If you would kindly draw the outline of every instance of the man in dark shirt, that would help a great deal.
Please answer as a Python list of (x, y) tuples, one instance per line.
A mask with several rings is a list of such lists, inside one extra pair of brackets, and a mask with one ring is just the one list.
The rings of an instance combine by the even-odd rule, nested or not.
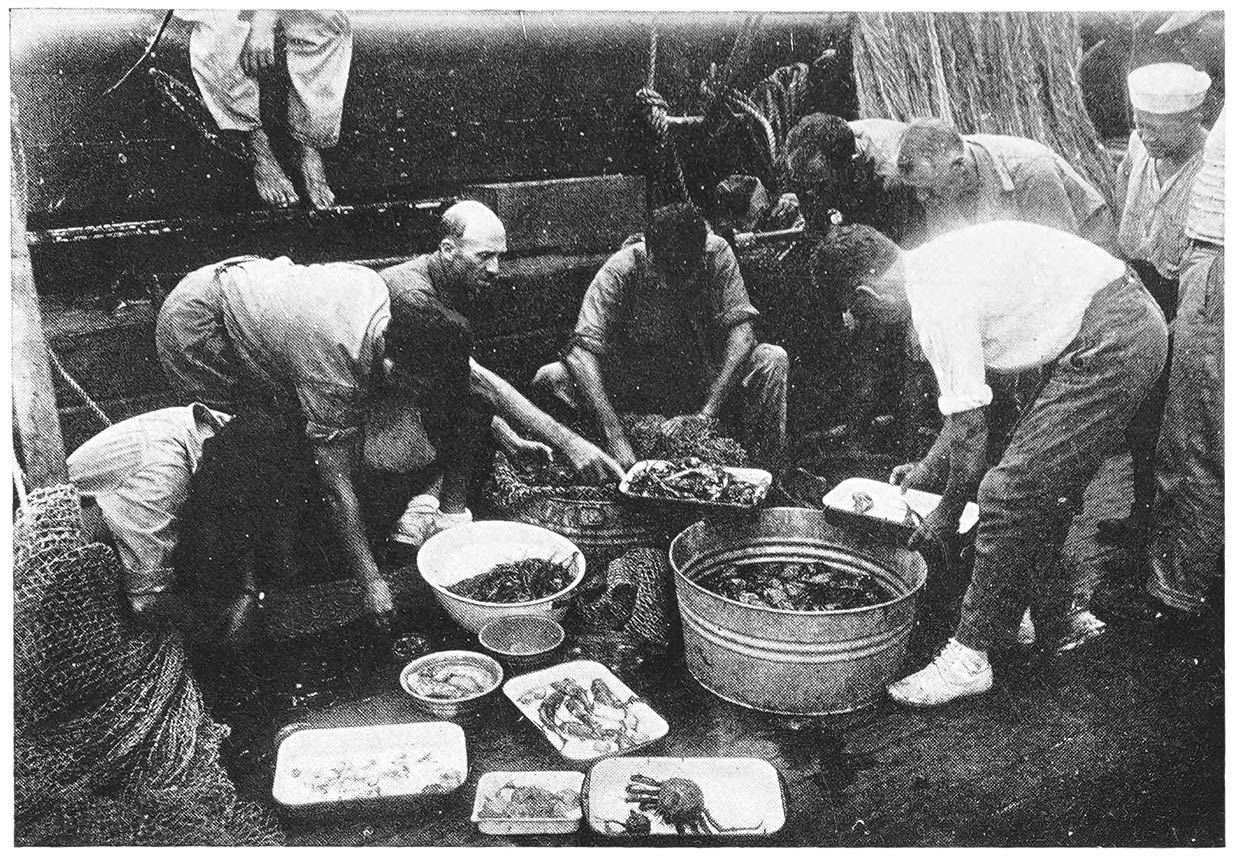
[(777, 467), (785, 442), (788, 357), (781, 347), (756, 342), (752, 321), (759, 315), (749, 299), (733, 252), (724, 240), (710, 233), (700, 214), (689, 202), (662, 207), (653, 213), (644, 240), (617, 251), (595, 276), (584, 297), (576, 328), (564, 361), (541, 367), (533, 383), (540, 392), (591, 412), (613, 457), (626, 468), (636, 457), (618, 417), (619, 410), (678, 415), (690, 407), (701, 417), (718, 420), (735, 398), (739, 406), (743, 440), (756, 464)]
[[(500, 258), (506, 250), (506, 232), (499, 218), (482, 203), (462, 200), (443, 213), (439, 246), (432, 252), (380, 272), (388, 288), (392, 307), (427, 299), (437, 300), (466, 315), (470, 307), (471, 297), (478, 289), (494, 287), (500, 271)], [(471, 359), (471, 390), (495, 415), (492, 421), (494, 436), (508, 450), (527, 443), (511, 428), (512, 424), (535, 439), (562, 453), (575, 469), (596, 478), (621, 477), (624, 471), (608, 455), (540, 410), (503, 378)], [(443, 472), (441, 487), (435, 492), (414, 497), (391, 537), (406, 544), (417, 545), (438, 529), (471, 517), (462, 504), (468, 473), (458, 468)], [(447, 499), (461, 498), (448, 504)]]

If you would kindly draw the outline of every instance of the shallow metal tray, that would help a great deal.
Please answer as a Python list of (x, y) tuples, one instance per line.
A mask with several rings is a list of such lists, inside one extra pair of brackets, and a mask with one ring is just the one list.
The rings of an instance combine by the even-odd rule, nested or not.
[(631, 487), (632, 479), (653, 465), (669, 462), (657, 459), (638, 461), (625, 474), (618, 487), (619, 493), (623, 496), (650, 506), (666, 506), (705, 510), (750, 511), (758, 507), (765, 499), (773, 481), (772, 473), (756, 468), (720, 467), (734, 479), (755, 485), (754, 500), (751, 504), (724, 503), (712, 501), (653, 496), (634, 492)]
[(584, 789), (584, 813), (590, 828), (605, 836), (630, 836), (625, 824), (632, 809), (643, 812), (650, 822), (649, 836), (682, 835), (673, 824), (667, 822), (653, 809), (637, 810), (637, 803), (627, 800), (626, 788), (636, 774), (661, 782), (671, 778), (694, 780), (702, 792), (704, 807), (711, 816), (699, 832), (687, 831), (685, 835), (749, 837), (769, 836), (782, 828), (786, 820), (785, 788), (778, 771), (767, 760), (752, 758), (623, 757), (607, 759), (597, 763), (588, 774)]

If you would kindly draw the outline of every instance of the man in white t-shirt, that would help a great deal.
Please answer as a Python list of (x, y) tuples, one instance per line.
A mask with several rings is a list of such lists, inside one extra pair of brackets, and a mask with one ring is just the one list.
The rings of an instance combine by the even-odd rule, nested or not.
[[(911, 537), (911, 548), (956, 532), (963, 506), (976, 493), (981, 515), (976, 536), (974, 569), (956, 634), (931, 665), (889, 686), (889, 696), (901, 703), (924, 707), (987, 691), (993, 683), (988, 651), (1012, 643), (1026, 607), (1030, 607), (1040, 642), (1062, 652), (1101, 633), (1101, 622), (1072, 603), (1071, 573), (1061, 559), (1061, 547), (1085, 490), (1101, 463), (1122, 441), (1127, 424), (1164, 368), (1168, 336), (1161, 311), (1131, 269), (1102, 249), (1068, 232), (1021, 221), (999, 221), (959, 229), (906, 253), (870, 226), (843, 229), (817, 249), (814, 261), (816, 281), (831, 280), (853, 313), (890, 323), (911, 320), (938, 381), (944, 428), (923, 461), (896, 467), (890, 480), (907, 488), (944, 489), (940, 504)], [(993, 389), (1030, 370), (1045, 378), (1034, 400), (1025, 408), (998, 463), (987, 469), (987, 415)]]

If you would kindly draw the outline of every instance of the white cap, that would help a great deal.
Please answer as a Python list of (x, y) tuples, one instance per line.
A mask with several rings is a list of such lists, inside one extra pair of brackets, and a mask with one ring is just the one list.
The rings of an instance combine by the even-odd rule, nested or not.
[(1131, 102), (1134, 109), (1157, 114), (1168, 114), (1185, 112), (1200, 107), (1211, 84), (1209, 75), (1183, 63), (1157, 63), (1136, 68), (1128, 76), (1128, 88)]

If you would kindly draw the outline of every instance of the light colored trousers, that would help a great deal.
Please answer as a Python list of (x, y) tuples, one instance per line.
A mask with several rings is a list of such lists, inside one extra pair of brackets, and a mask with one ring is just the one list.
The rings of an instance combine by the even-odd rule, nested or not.
[[(352, 55), (352, 33), (349, 19), (343, 12), (326, 10), (279, 10), (278, 18), (286, 39), (287, 66), (292, 86), (288, 106), (288, 124), (291, 135), (302, 143), (322, 150), (337, 144)], [(262, 126), (259, 103), (259, 83), (243, 71), (239, 61), (250, 31), (250, 23), (239, 10), (194, 10), (177, 14), (194, 24), (188, 43), (192, 70), (206, 105), (222, 130), (252, 131)]]

